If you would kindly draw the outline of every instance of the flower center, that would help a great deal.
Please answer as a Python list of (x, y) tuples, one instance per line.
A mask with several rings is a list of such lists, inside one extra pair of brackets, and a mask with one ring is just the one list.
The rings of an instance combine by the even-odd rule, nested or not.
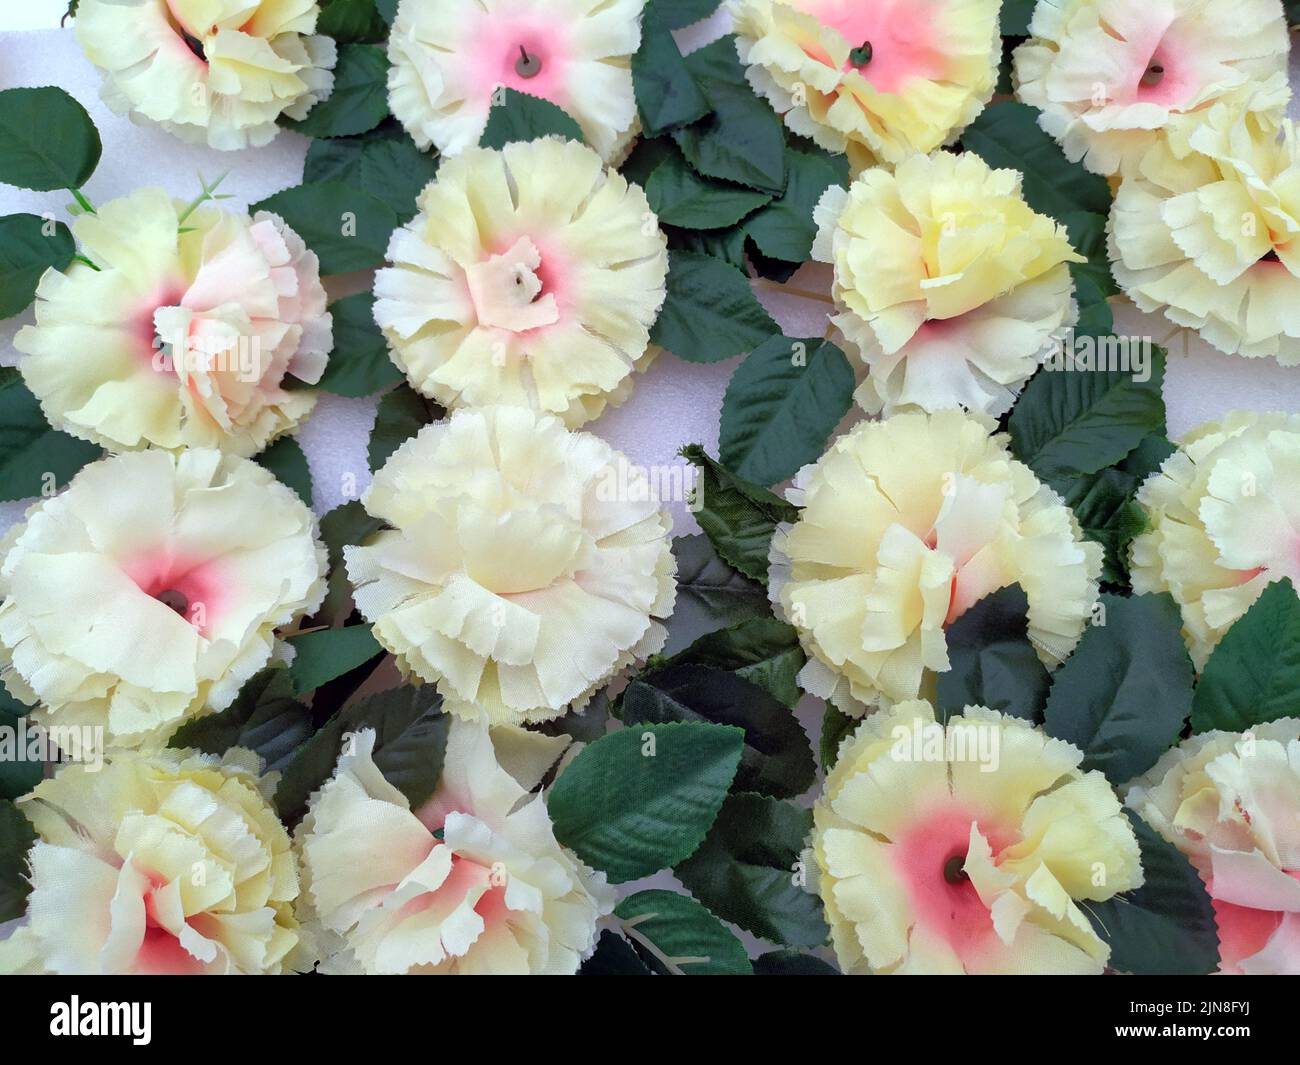
[(189, 610), (189, 598), (182, 592), (172, 587), (155, 594), (154, 598), (184, 618)]
[(519, 45), (520, 57), (515, 64), (515, 71), (521, 78), (530, 79), (536, 76), (541, 72), (542, 64), (540, 56), (534, 54), (530, 55), (523, 44)]
[(1141, 79), (1141, 85), (1146, 88), (1153, 88), (1159, 85), (1164, 79), (1166, 71), (1163, 63), (1156, 61), (1152, 61), (1146, 69)]
[(946, 882), (952, 885), (959, 885), (970, 879), (964, 869), (966, 854), (957, 854), (948, 858), (943, 866), (943, 875)]
[(554, 293), (544, 293), (539, 271), (541, 267), (541, 253), (531, 239), (523, 236), (504, 252), (466, 269), (467, 283), (480, 325), (518, 333), (551, 325), (559, 321), (559, 311)]
[(871, 61), (873, 57), (873, 47), (870, 41), (866, 41), (860, 47), (853, 49), (850, 53), (850, 61), (855, 67), (862, 68), (868, 65)]

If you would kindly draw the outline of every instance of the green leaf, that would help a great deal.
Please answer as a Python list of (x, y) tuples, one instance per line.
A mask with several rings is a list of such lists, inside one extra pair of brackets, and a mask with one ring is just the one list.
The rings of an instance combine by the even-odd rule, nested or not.
[(386, 123), (376, 130), (357, 137), (314, 140), (308, 149), (304, 167), (304, 183), (336, 181), (351, 185), (389, 206), (396, 214), (400, 224), (409, 221), (417, 212), (416, 200), (419, 194), (437, 174), (438, 156), (420, 151), (398, 125)]
[(778, 523), (792, 523), (798, 519), (798, 509), (765, 488), (745, 481), (712, 459), (697, 444), (683, 448), (682, 455), (701, 471), (692, 504), (697, 520), (721, 557), (736, 570), (755, 581), (766, 582), (770, 541)]
[(501, 149), (507, 143), (533, 140), (555, 134), (584, 144), (582, 131), (576, 120), (551, 101), (517, 91), (503, 86), (501, 102), (492, 105), (480, 143), (480, 147)]
[(653, 137), (667, 130), (696, 121), (708, 113), (710, 104), (694, 81), (676, 43), (660, 18), (656, 6), (649, 6), (643, 19), (641, 45), (631, 61), (634, 92), (645, 135)]
[(1198, 874), (1183, 855), (1130, 810), (1126, 810), (1139, 844), (1144, 883), (1140, 888), (1105, 901), (1088, 903), (1085, 908), (1098, 935), (1112, 947), (1108, 965), (1116, 971), (1138, 975), (1204, 975), (1214, 972), (1219, 962), (1218, 937), (1212, 902)]
[(362, 544), (367, 538), (385, 527), (384, 521), (370, 516), (358, 500), (354, 500), (333, 509), (322, 518), (320, 524), (321, 536), (327, 548), (329, 573), (327, 593), (319, 616), (325, 624), (336, 625), (346, 621), (351, 612), (352, 593), (343, 559), (343, 547)]
[(719, 0), (648, 0), (647, 11), (651, 12), (669, 28), (675, 30), (698, 22), (712, 15), (719, 7)]
[(784, 481), (821, 456), (833, 431), (852, 407), (856, 376), (840, 348), (820, 338), (792, 339), (776, 335), (754, 349), (735, 372), (725, 393), (721, 415), (721, 462), (738, 476), (764, 486)]
[(0, 924), (23, 916), (31, 886), (27, 879), (27, 852), (35, 841), (36, 833), (23, 813), (11, 802), (0, 798)]
[(1300, 599), (1288, 577), (1268, 585), (1258, 599), (1222, 638), (1206, 664), (1195, 693), (1191, 718), (1194, 733), (1216, 730), (1242, 733), (1260, 724), (1284, 718), (1300, 717)]
[(404, 383), (380, 399), (368, 449), (369, 462), (372, 471), (378, 471), (398, 448), (426, 425), (445, 417), (445, 412), (437, 403), (422, 396)]
[(1084, 752), (1083, 770), (1099, 769), (1118, 787), (1147, 771), (1178, 738), (1191, 707), (1193, 670), (1181, 633), (1181, 617), (1177, 606), (1169, 595), (1147, 595), (1127, 599), (1108, 593), (1101, 595), (1103, 621), (1087, 629), (1074, 653), (1057, 672), (1044, 712), (1046, 732), (1073, 744)]
[(1028, 599), (1020, 585), (1011, 585), (981, 600), (948, 626), (947, 639), (951, 670), (938, 674), (936, 703), (940, 719), (946, 721), (949, 714), (958, 715), (968, 705), (983, 706), (1031, 721), (1040, 722), (1052, 681), (1028, 637)]
[(662, 222), (690, 229), (719, 229), (731, 226), (771, 199), (770, 194), (710, 180), (695, 173), (678, 153), (666, 157), (651, 175), (645, 189), (650, 206)]
[(71, 261), (77, 249), (70, 231), (63, 223), (29, 214), (15, 214), (0, 218), (0, 319), (12, 317), (22, 312), (33, 302), (38, 284), (47, 269), (64, 270)]
[(325, 181), (288, 188), (251, 206), (251, 211), (267, 210), (281, 216), (319, 257), (321, 274), (332, 275), (374, 268), (384, 264), (388, 239), (399, 224), (397, 213), (382, 200), (340, 181)]
[(809, 260), (817, 229), (813, 219), (813, 210), (827, 189), (833, 185), (848, 186), (847, 157), (804, 153), (788, 148), (786, 152), (787, 185), (783, 194), (761, 209), (745, 225), (746, 230), (764, 254), (778, 260), (801, 264)]
[(614, 883), (635, 879), (674, 865), (692, 853), (708, 831), (737, 770), (743, 747), (742, 730), (712, 724), (672, 723), (619, 730), (585, 747), (560, 775), (548, 795), (548, 806), (557, 840), (594, 868), (604, 871)]
[(710, 832), (694, 854), (674, 869), (681, 883), (714, 914), (761, 938), (787, 946), (814, 947), (824, 944), (828, 937), (820, 900), (796, 882), (804, 843), (812, 829), (812, 811), (765, 796), (745, 793), (729, 795)]
[(299, 695), (313, 691), (329, 681), (342, 675), (382, 653), (383, 649), (375, 639), (369, 625), (355, 625), (350, 627), (325, 629), (290, 637), (288, 641), (296, 653), (290, 668), (292, 675), (294, 693)]
[(396, 16), (396, 11), (399, 0), (375, 0), (375, 6), (382, 19), (390, 26), (391, 26)]
[(260, 671), (245, 683), (233, 704), (224, 711), (186, 723), (173, 735), (168, 745), (173, 748), (194, 748), (210, 754), (222, 755), (232, 747), (242, 747), (253, 751), (265, 760), (264, 772), (279, 771), (300, 745), (310, 738), (314, 730), (311, 711), (294, 697), (290, 670), (280, 666), (271, 666)]
[(1025, 199), (1033, 209), (1063, 222), (1074, 212), (1084, 211), (1104, 216), (1110, 213), (1111, 193), (1106, 179), (1068, 161), (1056, 141), (1039, 127), (1037, 109), (1011, 100), (989, 105), (963, 134), (962, 141), (965, 147), (979, 155), (992, 167), (1018, 170), (1024, 175), (1023, 188)]
[(54, 87), (14, 88), (0, 91), (0, 182), (35, 190), (78, 189), (90, 178), (100, 160), (102, 147), (98, 132), (84, 107), (63, 89)]
[(737, 84), (707, 76), (696, 78), (713, 111), (696, 124), (673, 131), (673, 137), (692, 166), (704, 175), (760, 189), (774, 194), (783, 192), (786, 183), (785, 138), (781, 120), (767, 102), (756, 96), (748, 84)]
[(747, 234), (744, 223), (718, 230), (697, 230), (683, 229), (664, 224), (662, 228), (667, 238), (669, 250), (691, 252), (719, 259), (743, 272), (747, 271), (746, 252)]
[(1165, 363), (1163, 350), (1154, 347), (1147, 381), (1136, 381), (1134, 374), (1120, 371), (1077, 368), (1043, 369), (1029, 383), (1012, 412), (1008, 424), (1013, 452), (1042, 479), (1050, 483), (1098, 472), (1123, 460), (1150, 434), (1165, 432), (1165, 407), (1162, 392)]
[(6, 705), (0, 706), (0, 728), (14, 737), (12, 749), (7, 750), (9, 743), (0, 743), (0, 798), (15, 799), (26, 794), (42, 780), (44, 773), (44, 762), (39, 758), (27, 758), (27, 747), (18, 731), (24, 727), (21, 723), (29, 708), (15, 702), (0, 685), (1, 702)]
[(643, 963), (635, 950), (628, 941), (614, 932), (607, 929), (601, 931), (594, 954), (581, 965), (578, 975), (603, 976), (635, 975), (640, 976), (653, 975), (650, 969)]
[(377, 12), (375, 0), (326, 0), (322, 4), (316, 27), (316, 33), (331, 37), (338, 42), (361, 42), (374, 43), (382, 41), (388, 34), (388, 22)]
[(1084, 211), (1070, 212), (1059, 220), (1066, 225), (1072, 245), (1079, 252), (1088, 257), (1088, 262), (1070, 264), (1081, 309), (1081, 319), (1075, 330), (1077, 334), (1092, 332), (1096, 335), (1110, 334), (1114, 327), (1109, 305), (1098, 308), (1096, 303), (1120, 291), (1111, 271), (1106, 235), (1107, 215)]
[(18, 370), (11, 367), (0, 367), (0, 501), (18, 500), (46, 493), (65, 484), (86, 464), (100, 457), (102, 451), (97, 446), (50, 428), (35, 397), (26, 386)]
[(792, 976), (813, 975), (841, 975), (833, 966), (817, 957), (790, 950), (776, 950), (762, 955), (753, 961), (754, 975)]
[(745, 66), (740, 62), (736, 34), (729, 34), (686, 55), (686, 64), (697, 83), (705, 81), (717, 81), (734, 86), (743, 87), (748, 85)]
[(839, 748), (844, 738), (853, 732), (863, 719), (849, 716), (827, 703), (822, 725), (819, 751), (823, 773), (828, 773), (837, 761)]
[(255, 458), (256, 462), (271, 472), (282, 483), (291, 488), (308, 507), (312, 506), (312, 481), (306, 457), (297, 441), (288, 436), (282, 436)]
[(661, 975), (749, 975), (753, 970), (744, 947), (736, 936), (695, 900), (668, 890), (646, 890), (622, 899), (614, 911), (645, 962)]
[(737, 572), (719, 557), (709, 539), (703, 533), (673, 540), (673, 552), (677, 560), (677, 599), (673, 613), (667, 624), (668, 640), (662, 654), (671, 655), (687, 648), (705, 634), (754, 619), (770, 618), (770, 606), (765, 588)]
[(312, 138), (331, 138), (357, 135), (373, 129), (389, 114), (387, 83), (389, 62), (383, 50), (370, 44), (348, 43), (339, 46), (337, 63), (334, 69), (334, 86), (329, 96), (314, 105), (303, 120), (282, 120), (285, 127)]
[(816, 765), (808, 739), (790, 708), (757, 686), (731, 673), (705, 666), (687, 664), (656, 668), (630, 683), (622, 698), (622, 718), (630, 730), (641, 724), (657, 725), (675, 721), (714, 723), (743, 729), (744, 745), (734, 784), (735, 789), (786, 798), (800, 795), (810, 787), (816, 777)]
[(1029, 35), (1029, 25), (1037, 0), (1003, 0), (1001, 11), (1000, 30), (1002, 35), (1007, 36), (1024, 37)]
[(403, 374), (390, 359), (386, 340), (375, 323), (373, 316), (374, 295), (370, 292), (362, 292), (337, 300), (329, 308), (333, 318), (334, 347), (324, 374), (316, 386), (323, 391), (350, 397), (368, 396), (391, 387), (403, 378)]
[(687, 362), (714, 363), (752, 349), (779, 332), (779, 328), (756, 298), (745, 275), (737, 268), (707, 255), (683, 251), (671, 251), (665, 304), (652, 330), (651, 340)]
[(404, 794), (413, 810), (432, 797), (441, 775), (451, 717), (441, 711), (441, 699), (432, 685), (407, 686), (374, 694), (342, 709), (299, 749), (284, 770), (275, 795), (276, 810), (290, 824), (300, 819), (311, 795), (333, 774), (340, 751), (349, 735), (367, 728), (376, 730), (374, 761), (386, 780)]
[(653, 668), (692, 664), (712, 667), (728, 671), (761, 688), (790, 708), (794, 708), (802, 694), (797, 685), (797, 675), (806, 661), (795, 628), (770, 616), (749, 619), (722, 630), (705, 634), (685, 649), (667, 658), (655, 657), (650, 664)]

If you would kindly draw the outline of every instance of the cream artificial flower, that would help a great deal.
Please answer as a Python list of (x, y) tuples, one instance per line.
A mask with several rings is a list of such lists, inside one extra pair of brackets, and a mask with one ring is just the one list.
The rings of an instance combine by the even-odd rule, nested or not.
[(1290, 94), (1287, 79), (1288, 32), (1280, 0), (1053, 0), (1036, 4), (1030, 28), (1032, 38), (1015, 51), (1014, 75), (1018, 97), (1042, 111), (1038, 119), (1044, 130), (1060, 142), (1068, 158), (1104, 176), (1130, 172), (1148, 149), (1172, 132), (1193, 129), (1215, 103), (1265, 83), (1269, 90), (1256, 98), (1256, 105), (1281, 117)]
[(211, 447), (251, 456), (299, 424), (316, 403), (312, 391), (284, 388), (287, 373), (311, 384), (320, 380), (334, 341), (316, 256), (278, 216), (262, 211), (252, 218), (202, 205), (191, 211), (159, 189), (141, 189), (77, 219), (72, 228), (92, 266), (74, 261), (64, 273), (48, 269), (37, 288), (36, 325), (20, 329), (13, 343), (28, 356), (18, 366), (52, 425), (115, 452), (143, 447)]
[(1206, 884), (1213, 902), (1220, 941), (1220, 972), (1251, 975), (1300, 975), (1300, 720), (1290, 718), (1259, 725), (1244, 734), (1213, 731), (1196, 735), (1165, 754), (1151, 771), (1128, 787), (1127, 803), (1192, 862)]
[(1283, 366), (1300, 364), (1300, 143), (1289, 120), (1278, 124), (1261, 113), (1219, 103), (1187, 137), (1185, 145), (1158, 143), (1119, 188), (1109, 224), (1109, 251), (1117, 282), (1143, 312), (1161, 312), (1178, 325), (1195, 329), (1208, 342), (1226, 353), (1254, 357), (1274, 355)]
[(927, 153), (954, 141), (994, 95), (1001, 49), (997, 0), (730, 0), (739, 56), (756, 91), (765, 96), (795, 133), (809, 137), (831, 152), (847, 152), (854, 173), (879, 164), (896, 165), (916, 152)]
[(809, 660), (799, 677), (802, 688), (859, 717), (869, 707), (914, 699), (934, 682), (932, 674), (949, 670), (945, 628), (986, 595), (1018, 582), (1028, 596), (1029, 635), (1043, 663), (1053, 669), (1071, 652), (1082, 633), (1097, 596), (1103, 549), (1083, 539), (1075, 517), (1058, 496), (1008, 453), (1004, 437), (990, 435), (983, 422), (957, 411), (934, 414), (903, 413), (877, 423), (863, 423), (839, 438), (817, 463), (800, 471), (787, 497), (802, 510), (796, 524), (779, 526), (772, 542), (770, 590), (777, 611), (796, 627)]
[(429, 425), (392, 455), (362, 499), (368, 512), (391, 526), (361, 546), (344, 549), (358, 608), (402, 669), (437, 687), (450, 711), (470, 719), (485, 713), (492, 722), (546, 721), (579, 707), (621, 669), (661, 648), (666, 632), (657, 620), (670, 614), (675, 596), (675, 563), (669, 545), (670, 518), (657, 506), (645, 475), (596, 436), (566, 431), (558, 420), (519, 407), (456, 411), (448, 421)]
[(106, 76), (100, 95), (115, 112), (157, 123), (181, 139), (225, 150), (265, 145), (276, 135), (279, 116), (302, 120), (313, 106), (332, 92), (336, 49), (333, 39), (314, 34), (319, 8), (314, 0), (80, 0), (75, 13), (75, 36), (88, 57)]
[(28, 904), (29, 921), (0, 946), (0, 972), (39, 972), (66, 975), (120, 975), (279, 974), (300, 942), (292, 905), (300, 890), (290, 839), (263, 793), (257, 756), (234, 748), (222, 759), (186, 750), (165, 749), (153, 754), (123, 751), (110, 754), (102, 767), (69, 764), (17, 802), (39, 835), (28, 856), (32, 889)]
[(178, 455), (154, 449), (107, 458), (85, 467), (61, 494), (36, 504), (6, 542), (0, 569), (0, 678), (14, 697), (37, 708), (31, 715), (39, 724), (102, 728), (109, 747), (161, 746), (182, 723), (231, 704), (245, 680), (283, 651), (274, 630), (315, 610), (324, 598), (325, 552), (315, 535), (314, 516), (292, 491), (251, 461), (197, 448)]
[(1021, 195), (1021, 175), (1015, 170), (992, 170), (978, 155), (941, 152), (902, 161), (894, 174), (878, 168), (860, 175), (847, 192), (832, 185), (814, 211), (819, 230), (812, 255), (834, 266), (833, 296), (838, 313), (832, 319), (869, 370), (855, 398), (871, 414), (913, 407), (933, 411), (961, 406), (998, 415), (1010, 408), (1017, 393), (1051, 350), (1050, 341), (1078, 318), (1069, 263), (1087, 261), (1072, 249), (1064, 227), (1030, 209)]
[(915, 700), (871, 716), (844, 740), (815, 807), (811, 852), (835, 952), (845, 974), (1100, 974), (1110, 953), (1079, 905), (1139, 887), (1143, 880), (1136, 837), (1106, 779), (1099, 771), (1080, 772), (1083, 752), (1024, 721), (976, 706), (940, 726), (929, 703)]
[(387, 254), (394, 265), (377, 271), (374, 316), (387, 337), (393, 358), (417, 390), (447, 406), (524, 405), (560, 416), (571, 428), (587, 422), (630, 393), (633, 373), (645, 370), (659, 349), (650, 347), (649, 331), (664, 300), (668, 264), (666, 242), (641, 188), (604, 169), (595, 153), (580, 144), (553, 137), (506, 145), (503, 151), (474, 149), (443, 163), (435, 180), (419, 195), (420, 214), (393, 234)]
[(435, 146), (443, 156), (454, 156), (479, 144), (496, 91), (502, 86), (550, 101), (570, 114), (580, 126), (585, 139), (607, 164), (616, 160), (636, 133), (637, 112), (630, 63), (640, 44), (641, 15), (646, 0), (401, 0), (388, 41), (390, 108), (422, 150)]
[[(533, 770), (521, 779), (503, 769), (493, 745), (502, 731), (523, 733), (509, 726), (489, 732), (485, 723), (454, 719), (451, 724), (441, 779), (433, 797), (414, 812), (403, 794), (385, 780), (373, 760), (375, 732), (367, 728), (351, 737), (332, 778), (314, 795), (298, 836), (306, 885), (304, 924), (321, 925), (327, 947), (321, 971), (374, 974), (470, 975), (571, 975), (595, 947), (598, 919), (612, 911), (614, 899), (603, 875), (592, 871), (556, 842), (542, 794), (529, 794), (559, 752), (532, 761)], [(534, 743), (556, 741), (524, 732)]]
[(1196, 668), (1201, 670), (1224, 633), (1246, 612), (1269, 583), (1287, 577), (1300, 588), (1300, 414), (1231, 412), (1220, 421), (1203, 424), (1182, 440), (1178, 450), (1140, 488), (1135, 498), (1146, 514), (1147, 530), (1132, 542), (1132, 584), (1137, 594), (1169, 592), (1181, 608), (1184, 635)]

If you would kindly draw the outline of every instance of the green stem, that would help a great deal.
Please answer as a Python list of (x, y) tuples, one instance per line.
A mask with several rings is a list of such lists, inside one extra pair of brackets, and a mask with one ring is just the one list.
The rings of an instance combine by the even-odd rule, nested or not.
[(95, 208), (79, 189), (71, 187), (70, 192), (80, 207), (87, 213), (92, 214), (96, 214)]
[(99, 273), (100, 269), (95, 263), (85, 256), (81, 254), (77, 254), (73, 256), (74, 260), (81, 262), (97, 272)]

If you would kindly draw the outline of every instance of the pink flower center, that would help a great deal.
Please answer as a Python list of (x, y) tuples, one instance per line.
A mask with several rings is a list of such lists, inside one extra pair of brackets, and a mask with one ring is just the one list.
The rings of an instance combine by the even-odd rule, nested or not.
[(167, 0), (166, 7), (167, 21), (176, 35), (178, 41), (190, 55), (206, 66), (207, 62), (202, 39), (216, 32), (217, 26), (202, 27), (191, 24), (191, 20), (178, 10), (174, 0)]
[(225, 591), (214, 561), (194, 559), (175, 554), (165, 547), (130, 560), (122, 566), (123, 571), (142, 591), (170, 608), (205, 636), (209, 635), (212, 625), (224, 602)]
[(547, 99), (566, 109), (569, 102), (568, 75), (572, 54), (565, 26), (559, 20), (528, 12), (497, 11), (478, 13), (467, 35), (461, 68), (461, 78), (467, 99), (489, 103), (496, 88), (502, 86)]
[(127, 329), (134, 340), (138, 355), (157, 372), (170, 375), (171, 371), (158, 356), (168, 339), (159, 337), (155, 323), (155, 315), (158, 309), (178, 305), (185, 295), (186, 287), (181, 281), (170, 281), (161, 285), (158, 290), (142, 301), (130, 315), (127, 321)]
[(796, 0), (797, 7), (840, 34), (853, 50), (843, 70), (857, 69), (879, 92), (896, 93), (913, 79), (943, 80), (947, 65), (940, 36), (935, 27), (935, 5), (928, 0)]

